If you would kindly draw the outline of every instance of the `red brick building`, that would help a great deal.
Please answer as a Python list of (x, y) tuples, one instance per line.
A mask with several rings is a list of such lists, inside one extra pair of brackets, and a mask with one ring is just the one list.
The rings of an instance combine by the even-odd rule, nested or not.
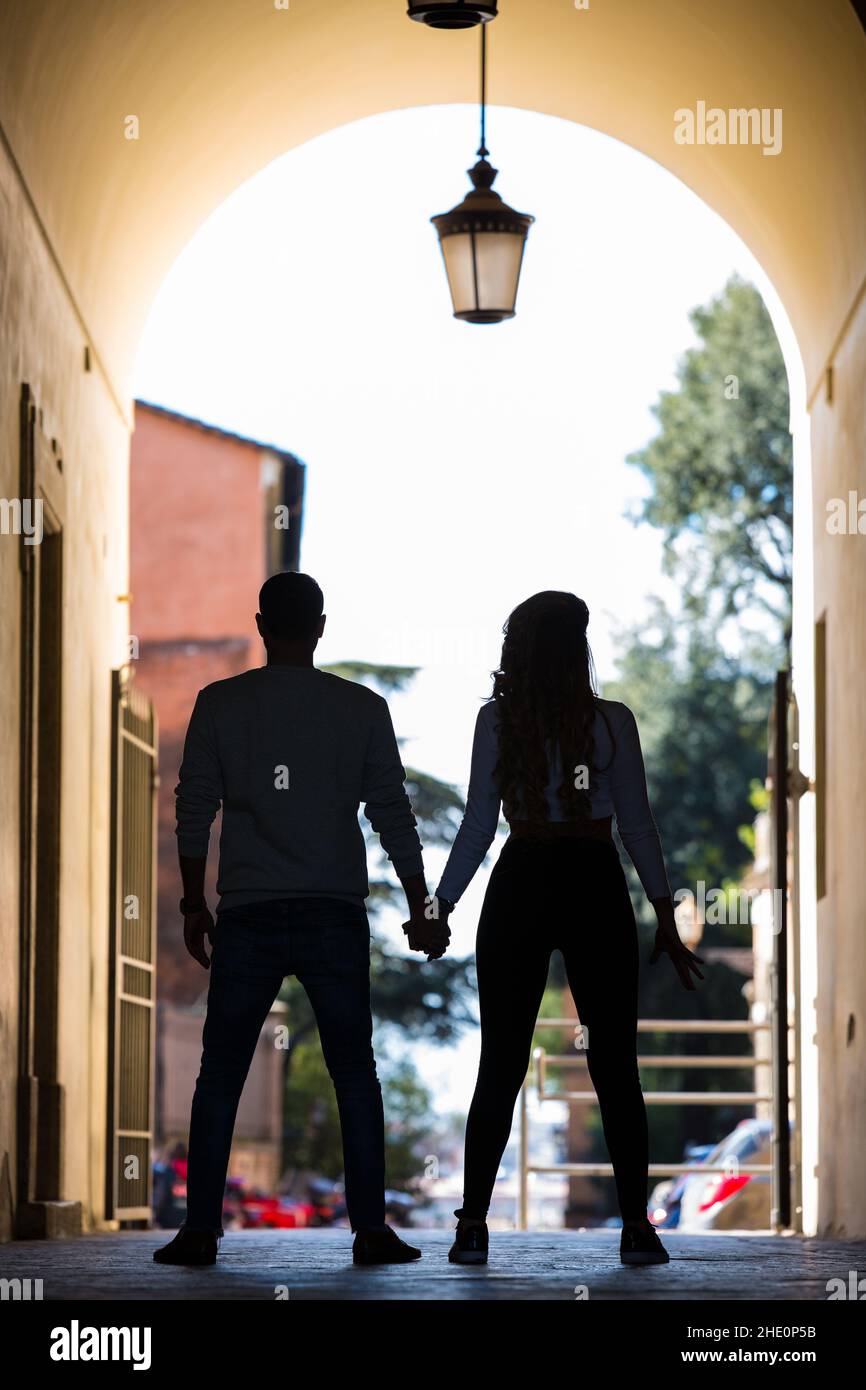
[[(293, 454), (138, 400), (130, 470), (130, 655), (136, 685), (155, 702), (159, 725), (158, 863), (157, 874), (158, 1001), (156, 1139), (186, 1138), (191, 1096), (200, 1057), (200, 1041), (207, 976), (184, 949), (178, 903), (181, 893), (174, 828), (174, 793), (188, 718), (200, 687), (261, 663), (264, 656), (254, 622), (259, 587), (272, 572), (299, 568), (305, 467)], [(272, 1027), (283, 1019), (278, 1009), (264, 1030), (238, 1115), (232, 1172), (244, 1171), (267, 1187), (278, 1178), (282, 1107), (282, 1051), (273, 1046)], [(209, 901), (214, 904), (219, 820), (212, 833), (207, 885)]]

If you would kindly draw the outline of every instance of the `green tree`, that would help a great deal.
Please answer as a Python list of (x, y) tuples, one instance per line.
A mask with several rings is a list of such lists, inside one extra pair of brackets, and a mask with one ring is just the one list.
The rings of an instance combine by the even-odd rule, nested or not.
[[(291, 1083), (286, 1092), (284, 1116), (285, 1149), (291, 1170), (311, 1171), (336, 1181), (342, 1177), (343, 1165), (339, 1113), (333, 1089), (317, 1039), (309, 1039), (297, 1048), (292, 1062)], [(383, 1071), (382, 1086), (386, 1123), (386, 1168), (389, 1186), (415, 1190), (423, 1173), (423, 1163), (429, 1140), (432, 1098), (428, 1088), (420, 1081), (416, 1068), (408, 1059), (403, 1058)]]
[[(654, 640), (647, 630), (631, 629), (621, 639), (618, 679), (605, 684), (605, 696), (625, 702), (634, 711), (639, 725), (654, 815), (661, 833), (672, 888), (694, 888), (698, 880), (719, 888), (738, 882), (752, 859), (743, 829), (754, 820), (753, 785), (766, 776), (767, 724), (771, 693), (770, 682), (743, 670), (739, 662), (723, 653), (700, 625), (682, 630), (657, 600), (651, 628), (658, 634)], [(655, 920), (630, 864), (629, 871), (647, 923)], [(708, 939), (723, 929), (725, 944), (736, 944), (730, 929), (707, 927)]]
[[(677, 625), (657, 599), (647, 629), (630, 629), (621, 636), (618, 680), (605, 683), (604, 696), (628, 703), (638, 719), (654, 815), (660, 831), (672, 888), (696, 891), (700, 879), (710, 888), (732, 889), (752, 860), (748, 834), (755, 810), (755, 791), (765, 774), (770, 683), (721, 652), (702, 624)], [(748, 1018), (743, 976), (727, 965), (716, 960), (695, 992), (686, 992), (664, 958), (649, 968), (656, 918), (626, 853), (622, 856), (638, 917), (640, 958), (639, 1013), (641, 1017), (703, 1020)], [(744, 1035), (640, 1034), (639, 1052), (683, 1054), (682, 1068), (641, 1071), (645, 1090), (748, 1090), (754, 1081), (751, 1070), (689, 1068), (688, 1058), (715, 1054), (748, 1055), (752, 1045)], [(653, 1106), (648, 1109), (651, 1151), (660, 1160), (680, 1161), (686, 1141), (712, 1142), (751, 1112), (747, 1107), (707, 1107)], [(706, 923), (700, 948), (751, 944), (749, 924), (717, 925)], [(598, 1111), (591, 1110), (588, 1120), (593, 1158), (605, 1159), (605, 1149)], [(598, 1189), (606, 1210), (614, 1211), (613, 1185), (605, 1181)]]
[(684, 354), (677, 371), (677, 390), (663, 392), (653, 410), (660, 430), (648, 444), (627, 458), (649, 479), (653, 490), (634, 517), (664, 531), (666, 571), (683, 581), (685, 602), (698, 618), (712, 612), (717, 622), (733, 617), (742, 621), (748, 610), (761, 610), (778, 633), (779, 657), (790, 643), (791, 617), (790, 597), (793, 513), (792, 445), (789, 430), (789, 391), (783, 358), (769, 315), (756, 288), (734, 275), (711, 304), (694, 309), (690, 318), (700, 342)]
[[(605, 684), (605, 695), (627, 702), (638, 718), (653, 808), (664, 844), (672, 888), (734, 888), (751, 860), (750, 833), (767, 768), (767, 732), (772, 670), (786, 660), (790, 640), (793, 486), (787, 379), (781, 352), (763, 302), (754, 287), (734, 276), (717, 298), (691, 315), (699, 341), (679, 363), (677, 390), (662, 393), (655, 410), (660, 432), (630, 459), (651, 482), (651, 493), (633, 519), (662, 529), (666, 572), (679, 582), (684, 602), (676, 619), (655, 599), (649, 623), (621, 634), (617, 681)], [(716, 961), (697, 991), (685, 992), (665, 962), (646, 968), (656, 923), (630, 864), (626, 866), (640, 915), (641, 968), (639, 1010), (642, 1017), (703, 1019), (748, 1017), (743, 978), (734, 969)], [(644, 1070), (645, 1088), (703, 1090), (750, 1089), (752, 1071), (689, 1069), (687, 1057), (716, 1052), (738, 1055), (751, 1049), (744, 1037), (682, 1035), (674, 1048), (687, 1059), (679, 1070)], [(686, 1140), (713, 1141), (748, 1111), (707, 1107), (652, 1107), (649, 1112), (652, 1150), (661, 1158), (678, 1159)], [(706, 924), (702, 946), (749, 944), (750, 927)], [(718, 640), (719, 625), (731, 619), (739, 641), (737, 658), (725, 654)], [(669, 1037), (641, 1035), (641, 1053), (670, 1051)]]

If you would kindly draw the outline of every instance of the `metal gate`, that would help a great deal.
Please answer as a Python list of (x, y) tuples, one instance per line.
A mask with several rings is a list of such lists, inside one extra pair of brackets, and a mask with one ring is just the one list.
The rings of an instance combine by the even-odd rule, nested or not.
[(790, 790), (789, 723), (790, 675), (786, 669), (777, 673), (769, 725), (769, 783), (771, 790), (771, 887), (774, 891), (772, 999), (773, 1047), (773, 1140), (772, 1221), (776, 1228), (785, 1229), (791, 1226), (791, 1168), (789, 1060), (788, 916), (789, 800)]
[(153, 703), (133, 686), (129, 667), (112, 672), (112, 743), (108, 1089), (108, 1155), (106, 1169), (106, 1218), (124, 1220), (147, 1220), (151, 1217), (154, 1095), (156, 960), (155, 904), (157, 753), (157, 722)]

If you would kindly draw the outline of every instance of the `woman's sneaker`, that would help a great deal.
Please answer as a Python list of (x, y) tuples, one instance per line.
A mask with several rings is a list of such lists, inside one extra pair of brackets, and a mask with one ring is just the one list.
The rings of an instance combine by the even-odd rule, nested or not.
[(664, 1264), (669, 1262), (669, 1256), (662, 1244), (654, 1228), (649, 1220), (638, 1223), (624, 1223), (621, 1237), (620, 1256), (622, 1263), (632, 1265)]
[(469, 1222), (459, 1219), (455, 1239), (448, 1256), (450, 1262), (459, 1264), (472, 1265), (486, 1264), (488, 1259), (489, 1234), (486, 1223)]

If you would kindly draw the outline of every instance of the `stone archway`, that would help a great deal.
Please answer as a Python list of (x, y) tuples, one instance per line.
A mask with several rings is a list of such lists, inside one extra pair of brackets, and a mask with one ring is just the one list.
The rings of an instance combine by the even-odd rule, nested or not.
[[(795, 680), (804, 735), (801, 765), (811, 776), (817, 757), (824, 781), (803, 803), (802, 929), (811, 967), (803, 983), (807, 1038), (813, 997), (818, 1048), (808, 1082), (812, 1138), (806, 1228), (866, 1232), (866, 1203), (852, 1156), (866, 1144), (866, 1095), (855, 1041), (866, 1010), (866, 955), (857, 910), (866, 739), (856, 700), (866, 649), (858, 602), (866, 592), (866, 561), (854, 538), (829, 538), (823, 523), (825, 501), (865, 486), (866, 429), (862, 385), (866, 370), (866, 81), (866, 38), (850, 0), (729, 0), (722, 8), (713, 0), (625, 0), (578, 10), (566, 0), (504, 0), (492, 35), (496, 60), (490, 100), (591, 125), (640, 150), (676, 174), (727, 221), (751, 248), (779, 292), (802, 358), (801, 376), (788, 341), (792, 386), (804, 382), (798, 424), (811, 413), (811, 466), (800, 450), (796, 513)], [(168, 267), (204, 217), (242, 181), (285, 150), (327, 129), (382, 110), (475, 99), (476, 49), (473, 34), (435, 33), (406, 21), (402, 0), (295, 0), (288, 10), (217, 0), (207, 6), (156, 0), (143, 9), (110, 3), (9, 0), (0, 19), (1, 225), (5, 250), (2, 403), (6, 447), (0, 489), (8, 497), (18, 489), (17, 403), (26, 380), (44, 406), (47, 434), (63, 439), (69, 488), (65, 646), (77, 659), (64, 688), (64, 721), (73, 726), (121, 659), (125, 634), (126, 468), (132, 362), (144, 316)], [(92, 1193), (102, 1100), (77, 1055), (76, 1036), (89, 1029), (95, 1064), (103, 1052), (106, 821), (107, 697), (64, 765), (64, 787), (87, 800), (91, 814), (63, 822), (61, 959), (67, 961), (60, 1025), (69, 1101), (91, 1116), (70, 1144), (65, 1185)], [(766, 108), (783, 112), (783, 147), (770, 157), (756, 144), (677, 143), (675, 113), (702, 103), (727, 110)], [(3, 637), (3, 708), (17, 719), (20, 689), (15, 625)], [(15, 879), (20, 808), (13, 791), (1, 851)], [(829, 656), (815, 696), (813, 626), (822, 617)], [(0, 552), (4, 588), (18, 592), (16, 557), (8, 546)], [(6, 749), (0, 761), (0, 784), (17, 787), (16, 752)], [(71, 947), (89, 939), (96, 968), (89, 979)], [(816, 852), (828, 868), (821, 899), (815, 881)], [(14, 1152), (14, 1122), (6, 1118), (2, 1145)], [(848, 1150), (835, 1152), (844, 1106)]]

